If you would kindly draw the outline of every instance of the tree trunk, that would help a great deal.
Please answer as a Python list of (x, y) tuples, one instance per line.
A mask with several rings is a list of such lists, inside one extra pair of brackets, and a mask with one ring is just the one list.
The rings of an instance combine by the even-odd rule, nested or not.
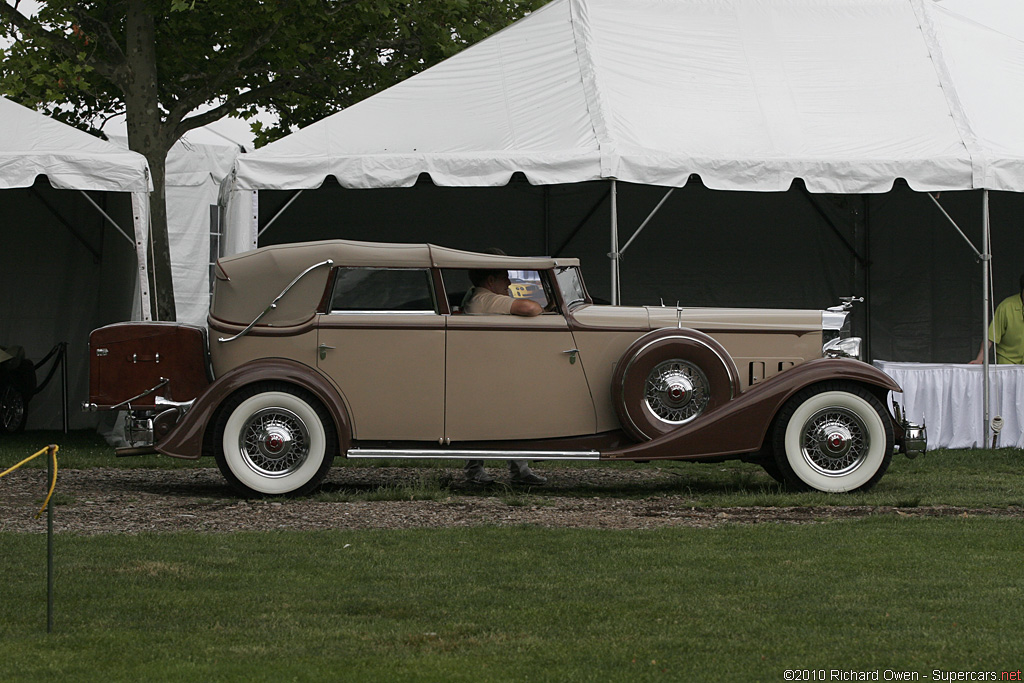
[(146, 0), (129, 0), (126, 19), (127, 57), (129, 72), (125, 91), (126, 117), (129, 148), (144, 155), (148, 161), (154, 187), (151, 197), (150, 264), (151, 288), (154, 320), (176, 320), (169, 244), (165, 192), (165, 162), (167, 153), (172, 143), (165, 131), (158, 100), (155, 22)]

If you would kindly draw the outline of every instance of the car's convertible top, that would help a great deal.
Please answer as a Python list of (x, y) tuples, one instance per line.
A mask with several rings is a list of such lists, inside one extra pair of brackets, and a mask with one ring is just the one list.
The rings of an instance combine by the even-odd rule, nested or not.
[[(327, 240), (303, 243), (269, 246), (219, 260), (216, 273), (219, 281), (211, 306), (210, 314), (215, 320), (235, 324), (246, 324), (262, 312), (265, 305), (308, 268), (330, 261), (333, 266), (389, 268), (453, 268), (462, 269), (483, 268), (533, 270), (544, 270), (559, 266), (579, 266), (577, 258), (519, 257), (476, 253), (427, 244), (387, 244), (341, 240)], [(312, 317), (320, 298), (315, 293), (323, 291), (330, 269), (324, 267), (317, 272), (311, 272), (295, 285), (294, 295), (284, 299), (261, 320), (261, 324), (283, 326), (302, 324)]]

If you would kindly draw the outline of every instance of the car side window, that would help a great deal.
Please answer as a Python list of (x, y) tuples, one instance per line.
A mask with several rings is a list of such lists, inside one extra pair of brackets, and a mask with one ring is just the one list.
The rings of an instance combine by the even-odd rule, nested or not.
[(542, 308), (548, 308), (549, 300), (543, 281), (539, 272), (534, 270), (509, 270), (510, 282), (509, 293), (513, 298), (523, 298), (535, 300)]
[(556, 269), (556, 279), (561, 290), (563, 299), (567, 307), (571, 309), (580, 304), (586, 302), (586, 296), (580, 276), (578, 268), (574, 267), (560, 267)]
[(390, 311), (425, 312), (437, 312), (430, 273), (428, 269), (378, 268), (341, 267), (336, 270), (330, 308), (331, 312), (386, 312)]
[[(552, 300), (543, 276), (538, 270), (509, 270), (510, 285), (507, 294), (513, 298), (523, 298), (532, 299), (546, 309)], [(457, 313), (461, 313), (466, 302), (466, 296), (472, 286), (469, 277), (469, 269), (443, 269), (442, 276), (452, 311)]]

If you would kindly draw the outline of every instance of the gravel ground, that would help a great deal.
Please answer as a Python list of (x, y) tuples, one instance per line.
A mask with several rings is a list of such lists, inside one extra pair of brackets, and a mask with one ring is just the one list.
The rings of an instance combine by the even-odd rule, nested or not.
[[(598, 492), (611, 487), (657, 487), (675, 476), (657, 469), (547, 468), (542, 472), (550, 478), (542, 496), (521, 495), (500, 484), (489, 488), (486, 496), (462, 483), (460, 469), (372, 468), (334, 467), (324, 485), (324, 491), (373, 491), (380, 487), (416, 486), (425, 475), (451, 477), (450, 495), (442, 500), (403, 500), (328, 502), (306, 499), (243, 500), (231, 492), (216, 468), (163, 470), (98, 468), (59, 471), (53, 529), (58, 532), (88, 535), (114, 533), (171, 532), (185, 530), (220, 533), (238, 530), (396, 528), (526, 525), (571, 528), (645, 529), (676, 526), (707, 527), (739, 523), (816, 523), (833, 519), (885, 515), (928, 516), (993, 516), (1024, 517), (1024, 509), (973, 509), (942, 506), (901, 508), (861, 506), (696, 508), (685, 496), (655, 494), (641, 499), (581, 495), (589, 486)], [(0, 479), (0, 531), (45, 533), (47, 516), (34, 517), (45, 495), (46, 470), (22, 469)]]

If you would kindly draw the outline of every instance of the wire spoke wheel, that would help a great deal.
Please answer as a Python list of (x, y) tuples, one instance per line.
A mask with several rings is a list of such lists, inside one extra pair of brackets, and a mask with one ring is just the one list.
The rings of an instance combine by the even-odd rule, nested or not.
[(649, 374), (645, 384), (644, 399), (652, 414), (661, 421), (673, 425), (680, 425), (690, 422), (701, 414), (707, 406), (710, 397), (708, 380), (704, 373), (693, 363), (679, 359), (670, 359), (655, 366)]
[(24, 396), (13, 384), (4, 382), (0, 388), (0, 431), (13, 432), (17, 431), (23, 426), (25, 418), (25, 403)]
[(309, 454), (309, 433), (304, 423), (294, 412), (281, 408), (266, 408), (252, 415), (243, 427), (239, 439), (240, 453), (246, 464), (261, 476), (274, 477), (285, 476), (294, 472), (304, 463)]
[(816, 471), (826, 476), (841, 476), (854, 470), (863, 462), (870, 448), (870, 441), (864, 421), (855, 413), (849, 409), (838, 407), (831, 407), (819, 411), (813, 415), (804, 424), (801, 451), (807, 464)]

